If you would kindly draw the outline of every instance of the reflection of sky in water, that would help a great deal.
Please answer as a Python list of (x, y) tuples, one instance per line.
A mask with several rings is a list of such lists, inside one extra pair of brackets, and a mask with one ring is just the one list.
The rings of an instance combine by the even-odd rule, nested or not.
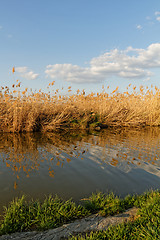
[[(152, 149), (151, 149), (149, 154), (146, 153), (147, 149), (143, 149), (144, 152), (140, 154), (140, 153), (135, 150), (127, 148), (123, 148), (121, 144), (113, 147), (107, 146), (105, 146), (105, 151), (103, 147), (96, 146), (92, 147), (91, 147), (89, 152), (90, 154), (90, 159), (102, 165), (102, 163), (110, 164), (123, 171), (126, 173), (130, 172), (132, 169), (136, 169), (138, 168), (143, 169), (148, 172), (158, 176), (160, 176), (160, 161), (157, 156), (157, 152), (155, 157), (154, 153), (152, 153)], [(101, 167), (104, 169), (104, 166)], [(156, 162), (153, 160), (157, 160)], [(156, 150), (159, 151), (159, 149)]]
[(136, 130), (123, 130), (119, 131), (107, 130), (91, 135), (85, 133), (75, 134), (75, 133), (70, 136), (66, 134), (61, 135), (52, 133), (42, 134), (38, 133), (34, 134), (0, 134), (0, 197), (1, 203), (0, 208), (14, 197), (19, 196), (24, 193), (34, 198), (42, 198), (46, 195), (53, 194), (57, 194), (65, 199), (72, 197), (77, 200), (96, 191), (111, 191), (123, 196), (129, 193), (141, 193), (151, 188), (159, 188), (160, 184), (160, 150), (159, 146), (160, 132), (159, 128), (148, 128), (140, 131)]

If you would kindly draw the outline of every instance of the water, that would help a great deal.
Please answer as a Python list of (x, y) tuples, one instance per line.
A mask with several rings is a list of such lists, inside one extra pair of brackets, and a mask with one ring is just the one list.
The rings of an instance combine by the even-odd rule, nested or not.
[(89, 196), (93, 192), (100, 191), (107, 192), (111, 191), (118, 195), (123, 197), (128, 194), (142, 193), (147, 190), (160, 188), (160, 128), (145, 128), (140, 130), (134, 129), (104, 130), (100, 132), (95, 132), (91, 134), (84, 132), (76, 132), (68, 134), (64, 133), (60, 134), (49, 133), (45, 134), (37, 133), (14, 134), (10, 133), (0, 133), (0, 213), (2, 213), (3, 206), (8, 204), (12, 199), (23, 194), (27, 195), (28, 198), (39, 199), (43, 200), (46, 195), (55, 194), (66, 199), (72, 198), (76, 201), (82, 198)]

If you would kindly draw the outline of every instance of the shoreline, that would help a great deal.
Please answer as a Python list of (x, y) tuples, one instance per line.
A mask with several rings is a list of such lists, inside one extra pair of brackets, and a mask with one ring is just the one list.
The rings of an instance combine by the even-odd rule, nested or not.
[(17, 240), (27, 240), (31, 239), (35, 240), (48, 239), (46, 240), (53, 239), (51, 240), (68, 239), (71, 235), (75, 235), (89, 233), (93, 231), (98, 231), (107, 230), (110, 226), (114, 226), (125, 222), (126, 223), (132, 219), (134, 219), (138, 211), (138, 208), (132, 207), (134, 208), (129, 209), (122, 213), (117, 215), (105, 217), (100, 216), (99, 214), (95, 214), (91, 215), (91, 216), (76, 220), (73, 222), (63, 225), (60, 227), (54, 229), (50, 229), (42, 232), (40, 231), (26, 232), (18, 233), (14, 233), (10, 235), (4, 235), (0, 237), (1, 240), (8, 240), (12, 239)]
[[(78, 221), (79, 226), (86, 219), (93, 219), (97, 218), (106, 221), (106, 219), (114, 218), (118, 213), (118, 218), (125, 212), (129, 209), (134, 209), (134, 216), (129, 218), (129, 223), (123, 223), (126, 224), (139, 224), (144, 217), (146, 209), (149, 208), (152, 214), (154, 215), (155, 207), (160, 204), (160, 189), (155, 191), (151, 191), (140, 195), (127, 196), (125, 199), (121, 199), (113, 195), (112, 193), (107, 195), (102, 193), (93, 194), (89, 198), (81, 200), (83, 204), (77, 205), (71, 200), (66, 201), (60, 200), (57, 196), (53, 198), (51, 196), (42, 203), (36, 202), (26, 202), (24, 197), (15, 200), (11, 203), (6, 211), (4, 218), (0, 226), (0, 239), (11, 239), (10, 236), (16, 232), (24, 232), (17, 234), (29, 234), (26, 232), (32, 231), (28, 236), (36, 233), (35, 236), (38, 234), (42, 236), (51, 232), (55, 234), (56, 229), (68, 229), (69, 224), (73, 225), (73, 223)], [(108, 224), (107, 222), (104, 229), (95, 228), (90, 230), (82, 231), (83, 235), (87, 233), (88, 235), (93, 230), (95, 233), (100, 230), (106, 231)], [(46, 225), (41, 222), (36, 226), (38, 223), (37, 212), (35, 211), (39, 211), (39, 220), (46, 219)], [(78, 229), (75, 238), (76, 239), (78, 233), (80, 233)], [(3, 234), (8, 234), (12, 234), (9, 236)], [(64, 230), (63, 234), (68, 231)], [(40, 212), (43, 208), (44, 212)], [(73, 236), (75, 232), (73, 229)], [(84, 227), (86, 224), (84, 222)]]

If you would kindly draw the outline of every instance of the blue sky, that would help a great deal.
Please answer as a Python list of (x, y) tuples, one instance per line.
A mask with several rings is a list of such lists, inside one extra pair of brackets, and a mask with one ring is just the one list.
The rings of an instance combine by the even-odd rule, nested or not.
[[(42, 0), (0, 0), (0, 7), (0, 86), (6, 85), (11, 86), (16, 78), (22, 82), (22, 86), (37, 89), (45, 89), (50, 82), (55, 81), (55, 88), (72, 86), (73, 90), (84, 89), (88, 92), (92, 91), (96, 92), (102, 90), (102, 85), (109, 86), (113, 89), (118, 85), (122, 91), (130, 83), (137, 86), (142, 85), (155, 85), (160, 87), (160, 0), (136, 0), (134, 1), (126, 0)], [(15, 72), (13, 77), (12, 70), (15, 65)]]

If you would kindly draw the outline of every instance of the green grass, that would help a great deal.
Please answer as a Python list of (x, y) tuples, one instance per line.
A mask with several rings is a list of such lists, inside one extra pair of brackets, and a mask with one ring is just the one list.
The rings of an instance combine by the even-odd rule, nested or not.
[(157, 239), (152, 236), (158, 236), (159, 232), (158, 227), (160, 223), (160, 191), (152, 191), (141, 195), (128, 196), (123, 199), (118, 198), (112, 194), (105, 194), (101, 193), (93, 194), (87, 199), (81, 200), (81, 204), (78, 205), (71, 200), (65, 201), (56, 196), (54, 197), (50, 196), (41, 203), (40, 201), (27, 201), (25, 197), (17, 198), (10, 203), (9, 206), (4, 208), (3, 218), (0, 223), (0, 235), (15, 232), (37, 230), (44, 230), (57, 227), (74, 220), (91, 214), (97, 212), (104, 216), (113, 215), (117, 214), (131, 207), (135, 206), (139, 208), (138, 216), (133, 221), (126, 224), (121, 224), (116, 227), (112, 227), (105, 231), (94, 233), (84, 236), (74, 236), (70, 239), (136, 239), (133, 237), (142, 237), (138, 239)]
[(99, 212), (100, 215), (105, 216), (114, 215), (122, 212), (131, 207), (133, 207), (135, 200), (138, 199), (138, 196), (128, 196), (123, 199), (121, 199), (114, 195), (113, 193), (106, 195), (102, 193), (98, 193), (96, 194), (92, 194), (92, 196), (87, 199), (84, 204), (85, 208), (91, 212)]
[(80, 205), (77, 206), (74, 202), (70, 200), (66, 201), (61, 200), (58, 196), (53, 197), (49, 197), (45, 199), (43, 203), (41, 203), (38, 201), (33, 201), (27, 202), (23, 195), (20, 199), (16, 199), (9, 204), (8, 208), (5, 207), (4, 218), (1, 223), (0, 228), (0, 234), (12, 233), (15, 232), (31, 230), (44, 230), (57, 227), (65, 223), (77, 218), (81, 218), (89, 214), (89, 211)]
[(139, 209), (136, 217), (127, 223), (123, 223), (116, 226), (111, 226), (108, 230), (104, 231), (91, 232), (91, 233), (83, 235), (73, 236), (68, 239), (73, 240), (79, 240), (88, 239), (92, 240), (103, 239), (108, 239), (112, 240), (116, 239), (126, 239), (130, 240), (141, 239), (145, 239), (151, 240), (156, 239), (160, 239), (160, 191), (155, 191), (157, 192), (151, 192), (140, 196), (135, 199), (134, 203), (135, 207), (136, 205)]

